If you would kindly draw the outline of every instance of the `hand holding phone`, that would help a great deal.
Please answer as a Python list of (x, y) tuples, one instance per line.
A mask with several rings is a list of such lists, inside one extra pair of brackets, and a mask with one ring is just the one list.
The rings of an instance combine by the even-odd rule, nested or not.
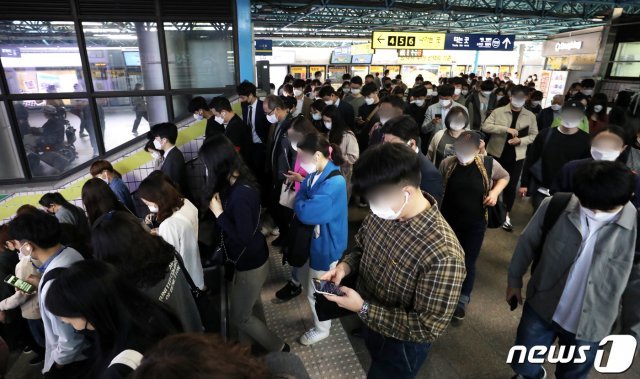
[(314, 286), (315, 292), (328, 295), (337, 296), (344, 296), (344, 294), (336, 284), (330, 281), (317, 279), (316, 277), (312, 279)]
[(36, 287), (26, 281), (19, 278), (14, 275), (9, 274), (4, 281), (8, 284), (25, 293), (30, 295), (36, 293)]

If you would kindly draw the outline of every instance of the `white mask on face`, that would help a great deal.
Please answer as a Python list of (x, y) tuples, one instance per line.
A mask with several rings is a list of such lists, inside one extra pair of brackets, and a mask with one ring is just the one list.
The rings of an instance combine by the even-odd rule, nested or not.
[(428, 89), (427, 92), (427, 96), (435, 96), (438, 94), (431, 89)]
[(105, 175), (105, 177), (98, 177), (106, 183), (109, 184), (108, 176)]
[(272, 113), (272, 114), (267, 115), (266, 117), (269, 123), (273, 124), (278, 122), (278, 119), (276, 115)]
[(501, 100), (504, 96), (500, 95), (497, 95), (497, 101)]
[(23, 257), (31, 257), (32, 251), (32, 249), (30, 245), (27, 245), (26, 241), (22, 246), (19, 247), (18, 251), (20, 259)]
[(464, 122), (450, 122), (449, 126), (451, 130), (458, 131), (464, 129), (465, 125), (466, 126)]
[(358, 88), (356, 89), (351, 89), (350, 91), (353, 95), (357, 95), (361, 93), (359, 92), (362, 91)]
[(418, 99), (414, 100), (415, 105), (419, 107), (421, 107), (425, 104), (425, 100), (423, 99)]
[(313, 173), (317, 171), (317, 165), (314, 163), (308, 163), (300, 162), (300, 167), (304, 170), (309, 174)]
[(297, 97), (303, 94), (303, 91), (298, 89), (294, 89), (293, 92), (294, 96)]
[(593, 94), (593, 90), (591, 89), (585, 89), (581, 91), (584, 95), (589, 96), (591, 96)]
[(593, 109), (597, 113), (601, 112), (603, 110), (603, 106), (598, 104), (599, 105), (595, 105)]
[(460, 88), (455, 88), (454, 90), (454, 94), (456, 95), (460, 95), (462, 91), (462, 89)]
[(600, 211), (594, 212), (593, 210), (580, 206), (581, 209), (587, 218), (593, 221), (602, 223), (603, 222), (609, 222), (613, 220), (617, 215), (621, 211), (619, 210), (610, 212)]
[(349, 93), (351, 89), (349, 88), (351, 87), (344, 87), (343, 89), (343, 93)]
[(451, 103), (452, 101), (449, 99), (441, 99), (440, 98), (439, 103), (442, 107), (448, 107)]
[(562, 125), (567, 128), (569, 129), (573, 129), (578, 127), (580, 124), (581, 120), (579, 119), (575, 119), (571, 118), (565, 119), (563, 117), (562, 121)]
[(313, 113), (312, 116), (313, 120), (317, 121), (321, 119), (322, 117), (321, 115), (317, 113)]
[(159, 210), (157, 206), (155, 205), (148, 205), (148, 208), (151, 213), (157, 213)]
[(368, 97), (365, 98), (365, 102), (367, 105), (371, 105), (374, 104), (375, 99)]
[(388, 117), (380, 117), (379, 120), (381, 125), (383, 125), (388, 121), (389, 121), (390, 118)]
[(220, 124), (224, 124), (224, 118), (221, 116), (215, 116), (214, 120), (218, 123)]
[(385, 220), (395, 220), (398, 218), (408, 202), (409, 196), (409, 192), (404, 192), (405, 199), (403, 204), (401, 208), (396, 212), (388, 205), (383, 205), (377, 206), (374, 202), (370, 202), (370, 209), (376, 216)]
[(540, 105), (540, 101), (532, 101), (532, 105), (536, 107)]
[(325, 127), (329, 130), (331, 130), (332, 126), (332, 122), (324, 122)]
[(153, 143), (155, 148), (158, 150), (162, 150), (162, 144), (159, 140), (155, 139), (154, 139)]
[(516, 108), (522, 108), (525, 104), (526, 100), (522, 99), (517, 99), (513, 98), (511, 101), (512, 106)]
[(475, 153), (471, 154), (467, 153), (456, 152), (456, 156), (460, 163), (465, 164), (465, 165), (471, 163), (473, 160), (475, 156)]
[(332, 100), (327, 100), (329, 101), (325, 101), (325, 104), (328, 106), (330, 106), (334, 104), (334, 101)]
[(199, 114), (194, 114), (193, 116), (195, 120), (199, 121), (203, 119), (203, 116)]
[(468, 90), (462, 90), (461, 94), (465, 96), (470, 92)]
[(619, 157), (620, 153), (620, 151), (611, 149), (600, 149), (596, 147), (591, 147), (591, 154), (594, 160), (603, 161), (614, 161)]
[(563, 107), (559, 104), (552, 104), (551, 107), (553, 111), (557, 112), (561, 110), (562, 108)]
[(491, 95), (492, 91), (482, 91), (482, 95), (485, 97), (489, 97)]
[(298, 142), (296, 141), (291, 141), (291, 146), (294, 151), (296, 151), (299, 149), (297, 148)]

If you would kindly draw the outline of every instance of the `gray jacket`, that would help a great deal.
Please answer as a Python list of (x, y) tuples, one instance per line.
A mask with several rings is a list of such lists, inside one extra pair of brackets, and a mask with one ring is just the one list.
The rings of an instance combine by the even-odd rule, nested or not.
[[(598, 341), (610, 334), (619, 312), (619, 307), (622, 302), (622, 332), (638, 338), (640, 330), (640, 262), (634, 262), (635, 253), (637, 209), (629, 202), (624, 207), (618, 220), (603, 227), (599, 232), (588, 278), (588, 282), (576, 335), (577, 340)], [(580, 205), (577, 197), (573, 196), (566, 208), (547, 235), (539, 263), (528, 284), (526, 295), (526, 300), (539, 316), (550, 323), (565, 286), (569, 272), (580, 248), (582, 240), (580, 229)], [(544, 216), (551, 198), (547, 198), (542, 203), (519, 239), (509, 267), (508, 278), (508, 287), (522, 288), (524, 276), (532, 262), (540, 241)]]

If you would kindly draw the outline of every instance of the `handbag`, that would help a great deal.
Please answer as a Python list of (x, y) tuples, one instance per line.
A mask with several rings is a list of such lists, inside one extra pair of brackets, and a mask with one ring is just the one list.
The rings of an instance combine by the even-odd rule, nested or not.
[(296, 195), (295, 187), (295, 183), (293, 182), (288, 183), (286, 180), (282, 185), (279, 200), (279, 204), (289, 209), (293, 209), (295, 201)]
[(506, 207), (504, 203), (500, 200), (498, 200), (495, 206), (487, 207), (487, 228), (500, 228), (506, 220)]

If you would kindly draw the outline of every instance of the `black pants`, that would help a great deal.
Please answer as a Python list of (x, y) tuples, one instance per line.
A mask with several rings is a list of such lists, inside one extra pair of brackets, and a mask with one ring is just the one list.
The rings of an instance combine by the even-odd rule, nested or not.
[(148, 116), (147, 111), (143, 111), (141, 112), (136, 112), (136, 117), (134, 121), (132, 131), (135, 132), (136, 132), (140, 123), (142, 118), (143, 118), (148, 121)]
[(512, 208), (515, 201), (516, 196), (518, 189), (518, 185), (522, 171), (524, 162), (524, 159), (520, 160), (515, 160), (515, 158), (507, 157), (503, 157), (499, 158), (495, 158), (505, 170), (509, 173), (510, 177), (508, 185), (505, 188), (503, 192), (503, 200), (505, 204), (507, 212), (510, 212)]
[(73, 362), (63, 366), (62, 368), (57, 368), (54, 364), (48, 372), (44, 373), (44, 379), (79, 379), (87, 377), (87, 371), (90, 367), (91, 363), (89, 360), (84, 360), (82, 361)]

